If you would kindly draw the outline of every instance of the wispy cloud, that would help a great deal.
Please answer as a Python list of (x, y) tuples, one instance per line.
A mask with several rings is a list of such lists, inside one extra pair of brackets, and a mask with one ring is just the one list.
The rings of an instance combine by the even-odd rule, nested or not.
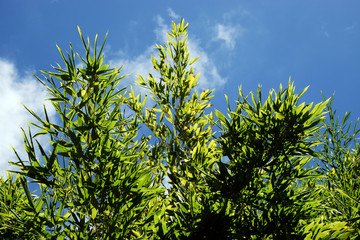
[(327, 38), (330, 38), (331, 36), (328, 30), (327, 25), (328, 24), (323, 24), (321, 27), (322, 34)]
[(353, 24), (349, 26), (346, 26), (345, 29), (347, 31), (351, 31), (355, 29), (357, 25), (358, 24)]
[(235, 49), (237, 39), (243, 35), (245, 31), (245, 27), (244, 29), (241, 25), (234, 25), (236, 26), (220, 24), (216, 24), (215, 27), (215, 35), (214, 40), (219, 40), (224, 42), (226, 47), (231, 50)]
[(216, 64), (206, 51), (201, 47), (198, 40), (190, 38), (188, 47), (190, 54), (190, 58), (195, 58), (199, 56), (201, 57), (198, 60), (194, 65), (194, 70), (200, 74), (198, 85), (199, 89), (215, 89), (222, 86), (226, 83), (227, 79), (221, 76), (218, 68)]
[(175, 22), (175, 20), (179, 20), (180, 18), (180, 16), (174, 12), (174, 10), (170, 8), (168, 8), (168, 14)]
[[(25, 152), (23, 146), (23, 138), (20, 126), (27, 130), (27, 121), (32, 121), (34, 120), (22, 105), (23, 104), (40, 115), (43, 111), (43, 104), (47, 96), (42, 85), (29, 73), (27, 73), (20, 75), (14, 64), (6, 60), (0, 58), (0, 129), (1, 137), (2, 139), (0, 143), (0, 175), (4, 175), (6, 170), (13, 169), (8, 162), (11, 161), (17, 162), (16, 156), (11, 148), (10, 144), (15, 148), (21, 157), (25, 157)], [(51, 117), (53, 114), (53, 108), (47, 106)]]
[[(194, 35), (190, 34), (188, 38), (188, 47), (190, 54), (190, 58), (200, 57), (193, 67), (196, 73), (200, 73), (200, 77), (198, 83), (198, 88), (203, 89), (211, 89), (223, 86), (227, 80), (221, 76), (215, 63), (203, 47), (201, 47), (200, 42)], [(132, 76), (139, 74), (144, 77), (147, 77), (149, 72), (153, 70), (150, 55), (157, 57), (157, 51), (153, 44), (145, 49), (143, 53), (137, 56), (129, 56), (122, 52), (116, 58), (111, 61), (118, 65), (124, 65), (124, 72), (127, 73), (132, 74)], [(157, 15), (154, 19), (156, 23), (154, 31), (156, 39), (155, 38), (155, 43), (160, 45), (167, 42), (167, 32), (171, 30), (171, 26), (170, 22), (167, 24), (162, 16)], [(175, 18), (179, 16), (171, 9), (168, 9), (168, 13), (171, 18)], [(134, 79), (133, 77), (127, 79)]]

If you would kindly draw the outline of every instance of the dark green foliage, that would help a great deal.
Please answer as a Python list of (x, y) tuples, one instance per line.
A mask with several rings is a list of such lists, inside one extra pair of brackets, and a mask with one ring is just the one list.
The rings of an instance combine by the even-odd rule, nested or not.
[[(244, 95), (240, 88), (236, 109), (222, 112), (211, 108), (212, 90), (196, 91), (198, 76), (192, 66), (197, 59), (190, 59), (187, 47), (187, 26), (182, 19), (179, 25), (173, 24), (173, 29), (168, 34), (168, 42), (161, 46), (155, 45), (160, 55), (151, 58), (156, 73), (138, 77), (137, 85), (147, 90), (147, 95), (136, 94), (132, 87), (120, 89), (122, 79), (121, 68), (111, 68), (103, 63), (104, 57), (102, 51), (105, 41), (98, 50), (96, 36), (93, 48), (78, 29), (86, 54), (75, 54), (71, 46), (67, 56), (58, 48), (66, 67), (56, 66), (53, 72), (44, 72), (44, 79), (37, 78), (47, 90), (60, 122), (51, 122), (46, 111), (44, 120), (28, 109), (35, 119), (36, 134), (24, 131), (24, 144), (28, 157), (12, 164), (20, 167), (16, 174), (0, 180), (0, 237), (4, 239), (356, 239), (359, 235), (359, 147), (356, 140), (357, 127), (352, 134), (346, 124), (347, 114), (340, 125), (331, 108), (332, 99), (315, 105), (300, 102), (300, 98), (306, 89), (296, 95), (294, 85), (290, 81), (284, 89), (281, 85), (277, 93), (273, 89), (263, 101), (260, 86), (256, 94)], [(41, 134), (49, 137), (51, 147), (42, 146), (37, 140)], [(34, 182), (39, 189), (30, 194), (29, 182)], [(330, 119), (324, 122), (327, 105)], [(320, 166), (314, 169), (310, 163), (318, 161)]]
[(312, 107), (312, 104), (299, 103), (299, 99), (305, 90), (296, 96), (294, 86), (290, 83), (285, 90), (280, 89), (278, 93), (271, 92), (266, 100), (262, 103), (260, 87), (257, 93), (257, 98), (251, 93), (252, 105), (240, 90), (238, 103), (234, 112), (229, 109), (229, 119), (217, 111), (223, 133), (219, 140), (224, 155), (230, 159), (226, 166), (219, 167), (220, 171), (217, 175), (219, 189), (223, 196), (231, 200), (234, 204), (234, 210), (237, 214), (234, 220), (236, 230), (239, 238), (249, 239), (255, 236), (260, 237), (272, 236), (278, 239), (293, 239), (297, 236), (301, 238), (301, 233), (296, 233), (296, 229), (301, 225), (301, 221), (309, 220), (317, 207), (315, 201), (311, 207), (307, 206), (313, 195), (313, 190), (305, 185), (299, 185), (299, 182), (303, 182), (310, 177), (316, 177), (312, 175), (313, 169), (304, 168), (312, 157), (316, 157), (312, 146), (317, 143), (312, 141), (313, 133), (319, 129), (318, 124), (323, 118), (323, 109), (326, 102)]

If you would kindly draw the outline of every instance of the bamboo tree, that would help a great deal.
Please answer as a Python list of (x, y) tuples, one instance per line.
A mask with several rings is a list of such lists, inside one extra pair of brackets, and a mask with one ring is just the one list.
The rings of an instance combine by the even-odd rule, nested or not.
[[(85, 49), (85, 56), (78, 55), (84, 67), (77, 67), (76, 56), (70, 44), (70, 53), (66, 56), (58, 46), (66, 68), (59, 65), (54, 68), (55, 72), (43, 71), (45, 80), (37, 79), (47, 88), (51, 102), (57, 113), (61, 123), (51, 123), (44, 108), (46, 118), (42, 119), (32, 111), (28, 109), (38, 122), (32, 124), (39, 130), (34, 136), (31, 131), (24, 137), (28, 160), (20, 159), (15, 165), (21, 169), (15, 173), (38, 184), (40, 191), (36, 199), (27, 194), (30, 205), (28, 217), (32, 219), (36, 235), (51, 239), (116, 239), (133, 238), (147, 233), (148, 226), (146, 213), (157, 207), (148, 203), (156, 200), (157, 194), (166, 190), (153, 183), (152, 170), (140, 160), (147, 152), (147, 139), (140, 140), (137, 136), (139, 128), (136, 119), (127, 116), (124, 107), (126, 90), (118, 87), (119, 83), (123, 77), (119, 75), (121, 68), (111, 68), (103, 63), (104, 57), (102, 53), (105, 39), (98, 52), (96, 36), (92, 54), (89, 39), (85, 40), (79, 28), (79, 33)], [(36, 139), (40, 134), (49, 136), (51, 146), (48, 153)], [(22, 181), (22, 188), (27, 189), (28, 182)], [(36, 148), (40, 151), (38, 155)]]
[(294, 85), (289, 81), (288, 86), (284, 89), (280, 86), (278, 93), (271, 91), (268, 97), (263, 101), (260, 87), (255, 95), (244, 96), (240, 88), (235, 112), (229, 108), (228, 118), (220, 112), (216, 111), (223, 134), (219, 139), (224, 155), (230, 159), (228, 163), (219, 162), (219, 171), (216, 175), (217, 181), (215, 186), (225, 198), (230, 199), (234, 208), (233, 225), (234, 238), (241, 239), (301, 239), (310, 234), (302, 228), (315, 220), (321, 204), (319, 197), (321, 187), (314, 184), (320, 176), (309, 165), (310, 160), (319, 156), (314, 150), (314, 146), (321, 143), (314, 138), (316, 132), (320, 130), (327, 101), (316, 105), (300, 103), (300, 98), (307, 89), (296, 95)]
[(350, 122), (350, 113), (346, 113), (341, 120), (337, 115), (336, 112), (332, 107), (334, 96), (327, 105), (328, 117), (323, 124), (324, 131), (318, 132), (318, 137), (322, 144), (319, 152), (321, 154), (319, 166), (319, 172), (324, 175), (321, 184), (323, 191), (323, 203), (326, 207), (324, 210), (327, 221), (343, 221), (356, 230), (354, 237), (360, 236), (360, 194), (359, 181), (360, 171), (359, 167), (360, 162), (359, 141), (358, 143), (359, 135), (358, 120), (354, 123)]
[(168, 192), (170, 204), (176, 207), (176, 211), (166, 213), (171, 215), (169, 236), (183, 239), (196, 229), (206, 205), (213, 206), (206, 201), (211, 197), (211, 193), (206, 185), (205, 176), (212, 168), (214, 162), (220, 157), (220, 153), (215, 149), (214, 133), (212, 129), (213, 115), (205, 113), (207, 109), (212, 106), (210, 102), (212, 91), (206, 90), (200, 93), (196, 89), (199, 74), (195, 74), (192, 66), (198, 58), (190, 59), (187, 47), (187, 24), (182, 20), (177, 26), (173, 21), (172, 31), (168, 33), (168, 41), (163, 46), (155, 45), (158, 52), (158, 58), (152, 57), (153, 67), (157, 71), (158, 79), (152, 73), (146, 78), (138, 76), (137, 84), (148, 90), (155, 104), (154, 106), (147, 106), (146, 96), (142, 102), (140, 94), (135, 96), (134, 91), (130, 92), (130, 99), (128, 104), (142, 123), (150, 130), (155, 138), (152, 148), (152, 153), (148, 158), (147, 165), (152, 166), (162, 166), (159, 175), (163, 177), (159, 181), (163, 182), (168, 180)]

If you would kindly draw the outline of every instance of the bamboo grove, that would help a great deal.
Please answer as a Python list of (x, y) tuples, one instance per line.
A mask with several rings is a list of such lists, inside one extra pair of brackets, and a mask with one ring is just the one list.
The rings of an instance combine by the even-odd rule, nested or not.
[[(197, 84), (200, 77), (193, 67), (197, 59), (190, 59), (187, 44), (187, 25), (183, 20), (178, 24), (173, 24), (166, 43), (155, 46), (159, 55), (151, 57), (154, 73), (147, 76), (138, 75), (136, 85), (122, 88), (125, 76), (120, 68), (113, 68), (104, 62), (104, 41), (99, 48), (96, 35), (94, 45), (79, 31), (85, 53), (75, 53), (71, 45), (68, 55), (58, 48), (64, 63), (53, 68), (53, 72), (43, 71), (43, 76), (36, 78), (42, 83), (57, 114), (57, 121), (51, 121), (44, 106), (44, 118), (27, 109), (34, 118), (31, 129), (22, 129), (27, 156), (13, 163), (17, 170), (0, 179), (0, 239), (358, 239), (360, 235), (360, 208), (358, 127), (348, 121), (349, 113), (340, 119), (332, 108), (333, 97), (316, 104), (303, 102), (301, 98), (306, 89), (296, 93), (294, 84), (289, 80), (288, 85), (264, 94), (259, 87), (255, 93), (246, 94), (239, 88), (238, 99), (224, 99), (228, 104), (228, 109), (214, 109), (210, 101), (213, 96), (213, 90), (198, 91)], [(44, 146), (37, 140), (42, 134), (49, 138), (49, 144)]]

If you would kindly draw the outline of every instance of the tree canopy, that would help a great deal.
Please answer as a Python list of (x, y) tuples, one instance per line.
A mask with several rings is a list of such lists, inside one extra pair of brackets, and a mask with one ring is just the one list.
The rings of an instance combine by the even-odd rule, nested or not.
[[(123, 73), (121, 68), (114, 68), (104, 62), (103, 50), (106, 38), (99, 47), (96, 35), (94, 44), (79, 31), (85, 52), (81, 54), (74, 51), (71, 45), (67, 55), (58, 47), (64, 65), (56, 65), (53, 72), (43, 71), (43, 77), (35, 76), (47, 90), (51, 102), (57, 113), (57, 121), (51, 122), (44, 107), (44, 119), (28, 108), (34, 119), (33, 125), (37, 131), (23, 129), (27, 159), (18, 156), (18, 162), (11, 163), (19, 168), (5, 178), (0, 178), (0, 235), (2, 239), (357, 239), (360, 235), (359, 145), (357, 124), (348, 123), (350, 113), (339, 119), (332, 107), (333, 97), (316, 104), (302, 102), (301, 98), (307, 88), (297, 93), (293, 82), (270, 91), (265, 97), (260, 86), (255, 93), (244, 94), (240, 87), (236, 106), (232, 110), (227, 96), (228, 109), (214, 109), (210, 101), (214, 90), (199, 91), (196, 86), (200, 75), (192, 68), (198, 58), (190, 59), (187, 44), (187, 25), (182, 19), (179, 24), (173, 24), (166, 43), (156, 46), (159, 56), (150, 56), (156, 73), (138, 77), (136, 84), (144, 91), (139, 93), (131, 86), (122, 88)], [(49, 136), (50, 147), (42, 146), (37, 139), (42, 135)]]

